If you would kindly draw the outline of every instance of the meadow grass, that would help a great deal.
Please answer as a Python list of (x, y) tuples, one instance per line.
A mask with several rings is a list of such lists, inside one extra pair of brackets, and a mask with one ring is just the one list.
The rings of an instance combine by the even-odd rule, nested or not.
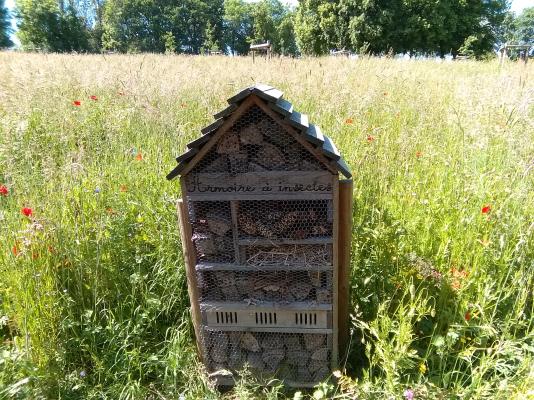
[[(414, 398), (525, 399), (534, 397), (534, 329), (533, 325), (534, 227), (534, 65), (465, 62), (439, 64), (429, 61), (408, 62), (385, 59), (260, 59), (145, 55), (84, 56), (0, 53), (0, 181), (9, 191), (0, 200), (0, 398), (43, 399), (112, 399), (233, 398), (296, 398), (313, 394), (317, 398), (399, 399), (414, 393)], [(354, 195), (351, 288), (352, 313), (350, 354), (340, 367), (337, 383), (324, 383), (313, 392), (296, 393), (277, 384), (267, 387), (245, 376), (232, 392), (217, 392), (205, 377), (195, 351), (175, 204), (180, 195), (178, 183), (164, 180), (175, 164), (174, 158), (238, 89), (262, 81), (283, 90), (287, 99), (332, 137), (354, 173)], [(33, 209), (29, 218), (21, 213), (23, 206)]]

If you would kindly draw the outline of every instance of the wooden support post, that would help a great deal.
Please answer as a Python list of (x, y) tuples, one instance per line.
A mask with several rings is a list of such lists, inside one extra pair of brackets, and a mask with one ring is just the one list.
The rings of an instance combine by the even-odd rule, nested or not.
[(186, 205), (182, 199), (179, 199), (177, 203), (177, 208), (180, 224), (180, 231), (183, 251), (186, 275), (188, 287), (189, 296), (191, 304), (191, 308), (192, 320), (196, 338), (197, 350), (202, 360), (205, 361), (203, 352), (200, 347), (201, 339), (201, 313), (198, 300), (199, 298), (195, 267), (196, 263), (196, 257), (192, 240), (192, 231), (188, 216)]
[(338, 320), (338, 340), (340, 360), (344, 359), (348, 350), (349, 336), (350, 291), (350, 271), (351, 251), (352, 229), (353, 180), (341, 180), (339, 183), (339, 203), (338, 214), (339, 218), (338, 241)]

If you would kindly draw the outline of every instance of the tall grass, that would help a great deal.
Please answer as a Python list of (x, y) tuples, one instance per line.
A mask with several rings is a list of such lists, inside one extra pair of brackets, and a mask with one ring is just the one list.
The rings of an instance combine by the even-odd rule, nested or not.
[[(209, 384), (196, 357), (175, 208), (179, 185), (164, 179), (176, 156), (237, 90), (258, 81), (283, 89), (286, 98), (331, 136), (354, 172), (354, 222), (352, 252), (352, 329), (350, 353), (339, 369), (337, 384), (323, 384), (315, 390), (315, 398), (400, 398), (414, 394), (415, 398), (531, 398), (534, 394), (533, 291), (534, 257), (534, 90), (532, 65), (463, 62), (438, 64), (430, 61), (407, 62), (383, 59), (342, 60), (338, 59), (272, 60), (143, 55), (135, 56), (71, 56), (0, 53), (0, 181), (10, 192), (0, 200), (0, 398), (116, 399), (227, 398), (271, 398), (308, 396), (275, 385), (268, 388), (246, 376), (234, 390), (222, 395)], [(21, 214), (23, 206), (33, 209), (30, 217)]]

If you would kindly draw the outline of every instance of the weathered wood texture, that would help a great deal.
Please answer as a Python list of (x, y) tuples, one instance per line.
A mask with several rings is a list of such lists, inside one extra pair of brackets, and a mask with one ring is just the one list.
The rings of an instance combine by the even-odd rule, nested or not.
[(200, 343), (201, 337), (200, 332), (201, 318), (201, 313), (198, 298), (198, 285), (195, 272), (196, 258), (195, 253), (191, 239), (192, 235), (192, 231), (187, 212), (187, 208), (183, 200), (179, 199), (177, 203), (177, 208), (180, 225), (180, 232), (183, 250), (186, 275), (188, 286), (188, 291), (191, 303), (191, 311), (194, 329), (197, 340), (197, 349), (202, 360), (204, 360), (204, 355), (200, 347)]
[(339, 350), (342, 358), (345, 358), (349, 342), (349, 324), (350, 302), (350, 270), (352, 227), (353, 186), (353, 180), (341, 180), (339, 183), (339, 203), (338, 207), (339, 213), (338, 256), (338, 318), (339, 340)]

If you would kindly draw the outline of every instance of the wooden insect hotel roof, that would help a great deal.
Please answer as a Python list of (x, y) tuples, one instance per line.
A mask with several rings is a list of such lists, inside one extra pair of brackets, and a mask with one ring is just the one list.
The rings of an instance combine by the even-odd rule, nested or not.
[(251, 105), (244, 104), (248, 98), (254, 97), (256, 101), (260, 101), (279, 117), (279, 122), (285, 125), (285, 129), (292, 129), (312, 147), (314, 155), (330, 170), (342, 173), (345, 177), (350, 178), (351, 174), (349, 166), (341, 157), (340, 153), (331, 139), (323, 133), (319, 127), (309, 122), (307, 115), (294, 110), (293, 105), (283, 98), (283, 92), (266, 84), (257, 84), (241, 91), (228, 99), (229, 106), (214, 115), (216, 121), (201, 130), (202, 136), (187, 144), (187, 150), (176, 158), (178, 165), (166, 176), (169, 180), (186, 173), (203, 158), (202, 149), (208, 145), (224, 125), (236, 123), (234, 117), (242, 106), (247, 108)]

